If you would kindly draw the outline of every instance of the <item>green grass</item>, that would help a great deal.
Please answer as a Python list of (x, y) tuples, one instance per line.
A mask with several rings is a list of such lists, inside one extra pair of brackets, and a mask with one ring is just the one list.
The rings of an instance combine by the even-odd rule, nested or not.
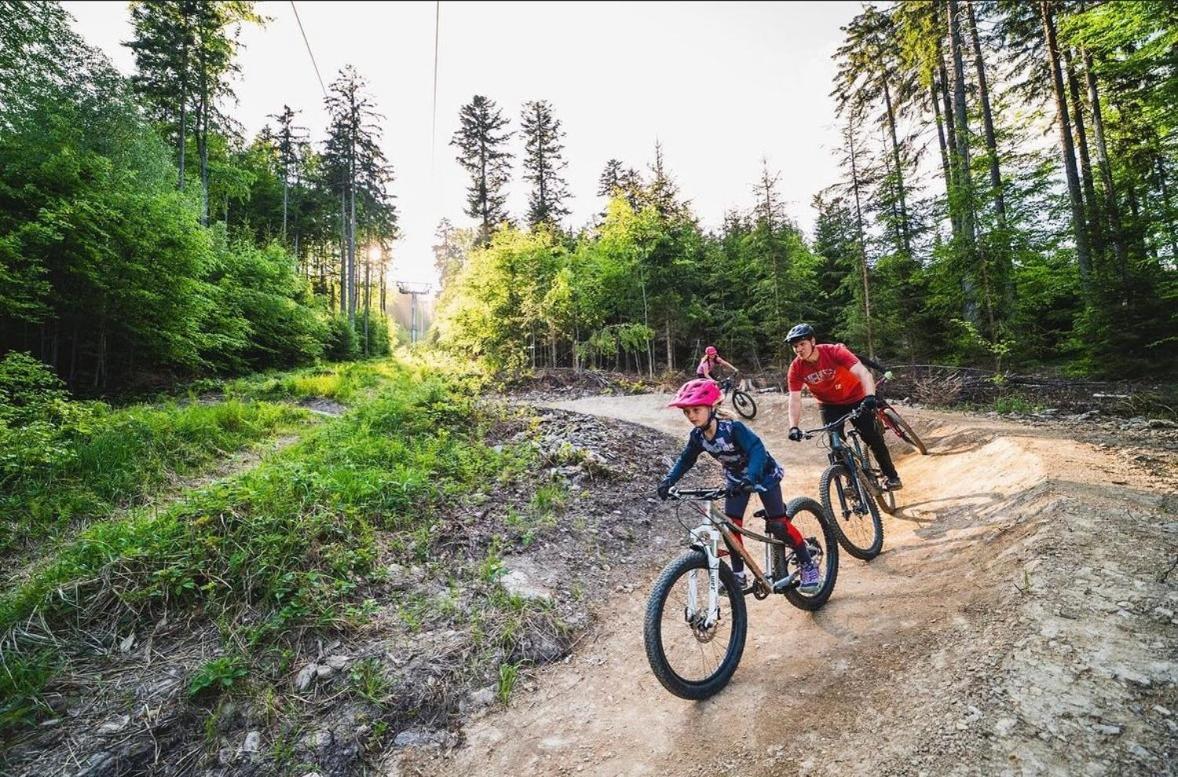
[[(305, 629), (341, 629), (366, 619), (371, 611), (364, 586), (378, 575), (376, 533), (382, 530), (409, 563), (427, 553), (439, 506), (470, 493), (476, 486), (520, 465), (511, 448), (499, 453), (482, 442), (487, 424), (468, 386), (390, 362), (370, 366), (382, 383), (347, 415), (312, 430), (299, 442), (242, 475), (205, 487), (163, 511), (134, 510), (123, 518), (89, 526), (16, 589), (0, 596), (0, 630), (20, 648), (4, 658), (33, 649), (14, 628), (36, 612), (60, 637), (94, 625), (126, 631), (150, 620), (165, 608), (174, 617), (196, 612), (218, 624), (227, 644), (241, 647), (243, 663), (206, 665), (188, 686), (197, 690), (235, 683), (244, 665), (270, 662), (274, 673), (291, 654), (282, 646)], [(38, 691), (65, 659), (47, 650), (21, 664), (7, 663), (0, 684), (0, 713), (10, 722), (27, 718), (36, 707)], [(411, 617), (425, 617), (410, 607)]]
[(308, 368), (287, 373), (261, 374), (226, 382), (222, 387), (227, 396), (256, 399), (300, 399), (327, 398), (346, 404), (359, 400), (370, 394), (387, 379), (398, 377), (395, 369), (389, 367), (389, 361), (373, 361), (369, 362), (352, 362)]
[(1042, 409), (1042, 405), (1035, 404), (1024, 398), (1016, 395), (1009, 395), (996, 398), (994, 402), (994, 411), (1003, 414), (1032, 414)]
[(211, 405), (173, 403), (163, 407), (132, 407), (113, 411), (102, 404), (90, 404), (85, 420), (68, 429), (59, 429), (54, 439), (61, 455), (13, 470), (19, 473), (0, 483), (0, 553), (31, 539), (42, 539), (76, 520), (106, 517), (119, 506), (156, 490), (172, 476), (191, 473), (214, 460), (269, 436), (307, 416), (304, 410), (270, 403), (233, 400)]

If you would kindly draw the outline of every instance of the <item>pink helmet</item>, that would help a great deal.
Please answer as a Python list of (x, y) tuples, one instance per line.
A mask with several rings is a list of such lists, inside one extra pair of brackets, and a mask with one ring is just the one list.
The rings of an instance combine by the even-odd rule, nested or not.
[(710, 357), (713, 356), (717, 356), (718, 352), (715, 346), (710, 345), (705, 348), (705, 355)]
[(713, 406), (721, 399), (722, 395), (718, 384), (708, 379), (701, 378), (688, 381), (678, 391), (673, 401), (666, 406), (680, 408), (699, 406)]

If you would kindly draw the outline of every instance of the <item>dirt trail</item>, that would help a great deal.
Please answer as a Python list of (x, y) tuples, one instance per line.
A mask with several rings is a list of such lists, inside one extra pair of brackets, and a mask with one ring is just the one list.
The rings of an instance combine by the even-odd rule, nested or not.
[[(465, 745), (449, 753), (405, 750), (390, 761), (386, 774), (639, 775), (1178, 774), (1178, 570), (1178, 502), (1173, 471), (1151, 475), (1110, 454), (1052, 431), (968, 416), (904, 410), (930, 446), (930, 456), (900, 454), (896, 459), (905, 483), (896, 517), (885, 517), (885, 551), (868, 565), (843, 554), (835, 595), (818, 614), (803, 613), (778, 597), (750, 602), (749, 641), (732, 684), (711, 700), (695, 704), (668, 695), (651, 674), (643, 651), (642, 617), (651, 583), (675, 546), (659, 545), (635, 572), (634, 590), (598, 604), (596, 628), (563, 663), (538, 671), (532, 689), (465, 727)], [(814, 442), (789, 443), (783, 397), (763, 394), (754, 427), (786, 469), (785, 494), (815, 496), (825, 454)], [(685, 440), (688, 428), (679, 414), (662, 409), (665, 396), (592, 397), (553, 406), (645, 424)], [(678, 541), (679, 530), (668, 509), (658, 510), (668, 537)], [(802, 426), (818, 426), (816, 407), (808, 401)]]

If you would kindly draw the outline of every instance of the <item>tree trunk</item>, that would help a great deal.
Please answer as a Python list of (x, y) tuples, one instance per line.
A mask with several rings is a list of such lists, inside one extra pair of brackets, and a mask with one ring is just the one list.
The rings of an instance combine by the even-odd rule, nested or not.
[(975, 61), (982, 112), (986, 146), (989, 159), (990, 177), (999, 229), (1006, 231), (1006, 209), (998, 154), (987, 80), (973, 5), (973, 0), (969, 0), (967, 4)]
[(199, 81), (200, 95), (199, 112), (197, 123), (197, 134), (201, 187), (201, 225), (207, 225), (209, 216), (208, 157), (208, 131), (210, 107), (210, 99), (208, 79), (208, 66), (204, 54), (204, 46), (199, 46), (198, 51)]
[(1062, 159), (1066, 177), (1072, 213), (1073, 233), (1075, 238), (1077, 259), (1081, 278), (1086, 290), (1090, 282), (1091, 264), (1087, 234), (1084, 224), (1084, 212), (1067, 108), (1063, 79), (1060, 67), (1059, 52), (1053, 18), (1051, 0), (1040, 0), (1039, 10), (1044, 31), (1045, 51), (1056, 102)]
[(900, 212), (900, 228), (904, 253), (911, 257), (911, 245), (900, 150), (897, 135), (894, 110), (889, 87), (886, 77), (881, 78), (886, 107), (896, 181)]
[(944, 58), (943, 48), (938, 37), (937, 48), (938, 68), (944, 119), (947, 138), (949, 165), (949, 172), (946, 178), (947, 186), (947, 205), (949, 212), (953, 239), (958, 239), (961, 235), (963, 221), (960, 214), (960, 204), (954, 196), (958, 171), (955, 157), (957, 145), (948, 73)]
[(938, 140), (943, 174), (947, 195), (951, 192), (952, 180), (944, 127), (939, 102), (940, 98), (938, 90), (937, 77), (934, 71), (930, 83), (930, 99), (933, 108)]
[(185, 182), (187, 113), (187, 45), (183, 47), (182, 63), (183, 73), (181, 81), (179, 137), (178, 147), (178, 190), (183, 191)]
[(364, 324), (365, 356), (371, 355), (369, 335), (370, 302), (371, 290), (370, 274), (371, 272), (371, 259), (366, 256), (364, 264), (364, 275), (365, 279), (364, 290)]
[(963, 57), (959, 15), (958, 0), (949, 0), (949, 23), (951, 39), (951, 51), (954, 78), (953, 105), (954, 126), (957, 158), (956, 175), (958, 187), (965, 200), (962, 210), (964, 232), (972, 251), (976, 241), (976, 226), (974, 222), (971, 167)]
[(674, 370), (674, 365), (672, 341), (670, 323), (670, 319), (669, 318), (665, 320), (665, 333), (666, 355), (666, 368), (669, 372)]
[[(987, 287), (988, 275), (978, 252), (970, 154), (962, 39), (958, 0), (949, 0), (948, 7), (951, 55), (954, 81), (953, 100), (953, 124), (956, 143), (953, 156), (955, 185), (952, 199), (958, 201), (961, 226), (957, 250), (963, 253), (965, 266), (961, 278), (964, 301), (963, 312), (966, 319), (977, 326), (980, 322), (977, 309), (976, 291), (972, 274), (976, 269), (983, 279), (983, 294), (989, 309), (990, 291)], [(992, 310), (988, 317), (992, 319)]]
[(341, 219), (340, 224), (341, 228), (340, 251), (340, 310), (341, 316), (346, 316), (348, 308), (347, 282), (348, 276), (347, 272), (348, 242), (347, 236), (348, 232), (347, 211), (347, 183), (342, 181), (343, 185), (341, 189)]
[(288, 207), (288, 164), (284, 158), (283, 177), (283, 206), (282, 229), (282, 242), (285, 247), (287, 244), (287, 229)]
[(847, 134), (849, 152), (852, 169), (852, 186), (856, 210), (856, 218), (860, 259), (860, 264), (863, 289), (863, 307), (867, 334), (869, 358), (874, 358), (874, 350), (870, 303), (870, 291), (860, 194), (860, 185), (859, 181), (853, 129), (848, 121)]
[(1065, 48), (1063, 53), (1068, 84), (1073, 109), (1074, 127), (1080, 160), (1080, 170), (1086, 207), (1085, 211), (1093, 252), (1097, 256), (1102, 255), (1104, 243), (1092, 171), (1079, 84), (1075, 72), (1071, 51)]
[(1172, 261), (1178, 261), (1178, 236), (1176, 232), (1171, 207), (1169, 189), (1166, 183), (1165, 171), (1162, 156), (1155, 156), (1155, 172), (1163, 207), (1162, 210), (1171, 251)]
[(1112, 239), (1121, 281), (1122, 302), (1126, 304), (1128, 287), (1127, 268), (1127, 252), (1121, 216), (1111, 171), (1105, 139), (1098, 87), (1091, 56), (1086, 49), (1082, 53), (1093, 120), (1093, 127), (1097, 158), (1097, 163), (1104, 189), (1104, 205), (1112, 231)]

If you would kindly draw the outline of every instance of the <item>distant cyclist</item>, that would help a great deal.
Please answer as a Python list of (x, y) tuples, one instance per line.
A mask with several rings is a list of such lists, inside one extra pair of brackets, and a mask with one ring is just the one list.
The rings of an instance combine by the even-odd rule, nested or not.
[(878, 405), (874, 378), (858, 357), (842, 344), (816, 344), (814, 328), (808, 324), (803, 323), (792, 327), (786, 338), (796, 355), (788, 371), (788, 409), (791, 440), (800, 441), (804, 438), (798, 426), (801, 412), (801, 389), (805, 384), (820, 405), (824, 425), (834, 422), (861, 406), (868, 411), (853, 420), (854, 425), (875, 456), (890, 490), (900, 490), (902, 484), (885, 443), (875, 423), (874, 412)]
[(720, 378), (715, 372), (715, 368), (717, 364), (723, 365), (734, 373), (738, 372), (737, 368), (720, 357), (715, 346), (710, 345), (706, 347), (704, 356), (697, 367), (697, 377), (704, 378), (719, 382)]

